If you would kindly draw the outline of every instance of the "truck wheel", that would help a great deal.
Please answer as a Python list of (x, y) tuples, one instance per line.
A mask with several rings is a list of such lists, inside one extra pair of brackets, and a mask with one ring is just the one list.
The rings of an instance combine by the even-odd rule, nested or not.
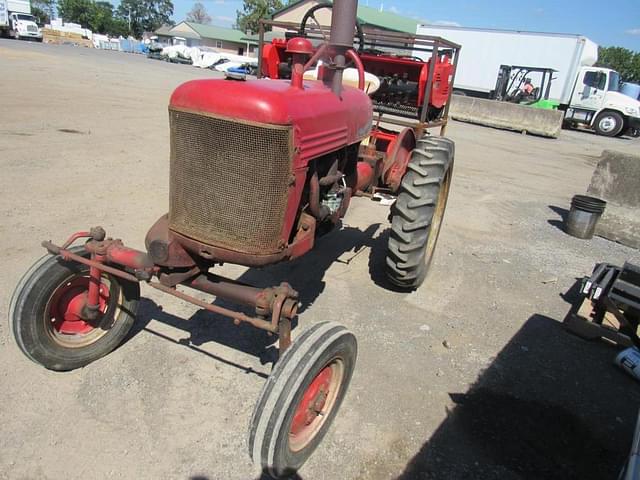
[(414, 290), (422, 284), (432, 261), (447, 202), (453, 167), (455, 147), (453, 141), (446, 138), (425, 135), (417, 144), (412, 154), (400, 186), (397, 199), (391, 209), (391, 231), (388, 242), (386, 262), (388, 280), (402, 289)]
[(620, 134), (624, 126), (624, 120), (621, 114), (614, 111), (605, 111), (598, 115), (595, 122), (595, 130), (597, 134), (610, 137), (614, 137)]
[[(101, 315), (93, 322), (84, 321), (80, 316), (89, 282), (89, 267), (70, 261), (65, 261), (59, 256), (46, 255), (36, 262), (19, 282), (10, 302), (9, 321), (17, 345), (28, 358), (48, 369), (60, 371), (71, 370), (85, 366), (112, 351), (122, 342), (133, 324), (139, 298), (139, 284), (122, 280), (103, 272), (99, 301)], [(82, 246), (70, 250), (85, 257), (89, 256)]]
[(357, 344), (354, 335), (341, 325), (334, 322), (322, 322), (307, 329), (295, 340), (278, 361), (264, 386), (254, 410), (250, 425), (248, 445), (250, 454), (254, 462), (261, 465), (263, 471), (276, 478), (293, 475), (304, 463), (317, 447), (327, 432), (339, 409), (348, 388), (355, 365), (357, 354)]

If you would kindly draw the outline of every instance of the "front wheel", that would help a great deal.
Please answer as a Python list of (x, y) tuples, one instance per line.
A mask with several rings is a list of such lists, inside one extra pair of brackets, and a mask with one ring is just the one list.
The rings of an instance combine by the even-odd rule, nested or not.
[(614, 137), (620, 135), (624, 127), (624, 119), (619, 113), (612, 111), (606, 111), (597, 116), (595, 123), (595, 130), (597, 134), (610, 137)]
[(455, 148), (453, 141), (446, 138), (426, 135), (417, 142), (416, 147), (413, 151), (400, 185), (397, 199), (391, 209), (391, 230), (388, 242), (386, 262), (387, 276), (390, 282), (401, 289), (414, 290), (423, 283), (433, 258), (447, 202), (452, 174)]
[[(33, 265), (20, 281), (12, 297), (9, 310), (9, 321), (17, 345), (28, 358), (48, 369), (60, 371), (71, 370), (85, 366), (110, 352), (118, 346), (126, 336), (133, 324), (139, 298), (139, 284), (121, 280), (114, 276), (103, 273), (101, 281), (98, 319), (90, 322), (82, 319), (82, 314), (89, 283), (89, 267), (72, 261), (65, 261), (59, 256), (46, 255)], [(83, 247), (75, 247), (70, 251), (85, 257), (90, 257)]]
[(357, 354), (356, 338), (345, 327), (333, 322), (322, 322), (311, 327), (303, 332), (284, 353), (274, 368), (263, 389), (254, 410), (250, 425), (248, 446), (251, 458), (275, 479), (292, 475), (300, 468), (317, 447), (332, 423), (344, 398), (354, 370)]

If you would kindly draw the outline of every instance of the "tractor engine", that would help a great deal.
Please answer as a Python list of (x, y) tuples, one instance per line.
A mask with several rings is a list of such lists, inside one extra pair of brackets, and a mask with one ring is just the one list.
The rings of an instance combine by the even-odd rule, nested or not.
[(312, 247), (314, 232), (323, 230), (323, 224), (335, 224), (345, 212), (349, 201), (353, 180), (359, 142), (370, 133), (372, 118), (371, 100), (362, 90), (346, 87), (337, 94), (323, 82), (302, 82), (302, 67), (304, 59), (313, 52), (306, 39), (292, 39), (289, 50), (299, 59), (292, 80), (257, 80), (241, 81), (225, 79), (196, 80), (185, 83), (175, 90), (170, 101), (170, 212), (156, 224), (147, 237), (147, 247), (154, 261), (161, 265), (178, 266), (184, 252), (216, 262), (230, 261), (249, 266), (257, 266), (300, 255)]

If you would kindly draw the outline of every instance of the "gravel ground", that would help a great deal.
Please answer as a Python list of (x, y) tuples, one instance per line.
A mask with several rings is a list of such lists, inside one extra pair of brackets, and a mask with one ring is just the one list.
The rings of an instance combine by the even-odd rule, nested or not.
[[(585, 132), (563, 132), (561, 139), (552, 140), (453, 122), (448, 129), (458, 151), (448, 211), (429, 281), (415, 293), (403, 294), (385, 289), (382, 266), (388, 229), (387, 208), (362, 198), (355, 199), (341, 230), (322, 238), (316, 250), (297, 261), (258, 270), (224, 265), (219, 272), (267, 287), (286, 279), (301, 292), (303, 305), (296, 333), (316, 321), (335, 320), (347, 325), (359, 339), (359, 359), (352, 386), (334, 426), (319, 449), (298, 474), (304, 479), (453, 479), (614, 478), (630, 444), (640, 394), (637, 383), (611, 365), (617, 348), (600, 342), (585, 342), (566, 333), (560, 323), (569, 308), (574, 280), (590, 272), (596, 262), (640, 261), (639, 252), (600, 238), (584, 241), (567, 236), (560, 227), (572, 194), (585, 192), (598, 156), (604, 148), (638, 152), (639, 140), (602, 138)], [(62, 374), (47, 371), (21, 356), (4, 321), (0, 327), (0, 478), (59, 479), (94, 478), (259, 479), (260, 473), (247, 456), (245, 440), (248, 421), (273, 357), (272, 338), (251, 329), (237, 326), (144, 287), (141, 309), (131, 337), (111, 355), (82, 369)], [(0, 279), (0, 316), (6, 318), (10, 296), (21, 274), (42, 254), (41, 240), (62, 241), (70, 232), (98, 224), (133, 247), (142, 248), (145, 232), (168, 207), (168, 138), (167, 103), (172, 89), (187, 79), (215, 76), (214, 72), (113, 52), (2, 40), (0, 46), (3, 76), (0, 92), (0, 239), (5, 273)]]

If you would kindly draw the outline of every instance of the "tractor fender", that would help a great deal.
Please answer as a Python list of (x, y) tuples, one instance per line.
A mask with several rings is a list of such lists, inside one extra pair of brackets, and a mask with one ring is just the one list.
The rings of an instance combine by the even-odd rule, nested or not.
[(385, 185), (395, 192), (399, 187), (403, 176), (407, 168), (411, 153), (416, 145), (416, 138), (414, 130), (410, 128), (404, 128), (389, 144), (386, 151), (386, 155), (383, 163), (382, 178)]

